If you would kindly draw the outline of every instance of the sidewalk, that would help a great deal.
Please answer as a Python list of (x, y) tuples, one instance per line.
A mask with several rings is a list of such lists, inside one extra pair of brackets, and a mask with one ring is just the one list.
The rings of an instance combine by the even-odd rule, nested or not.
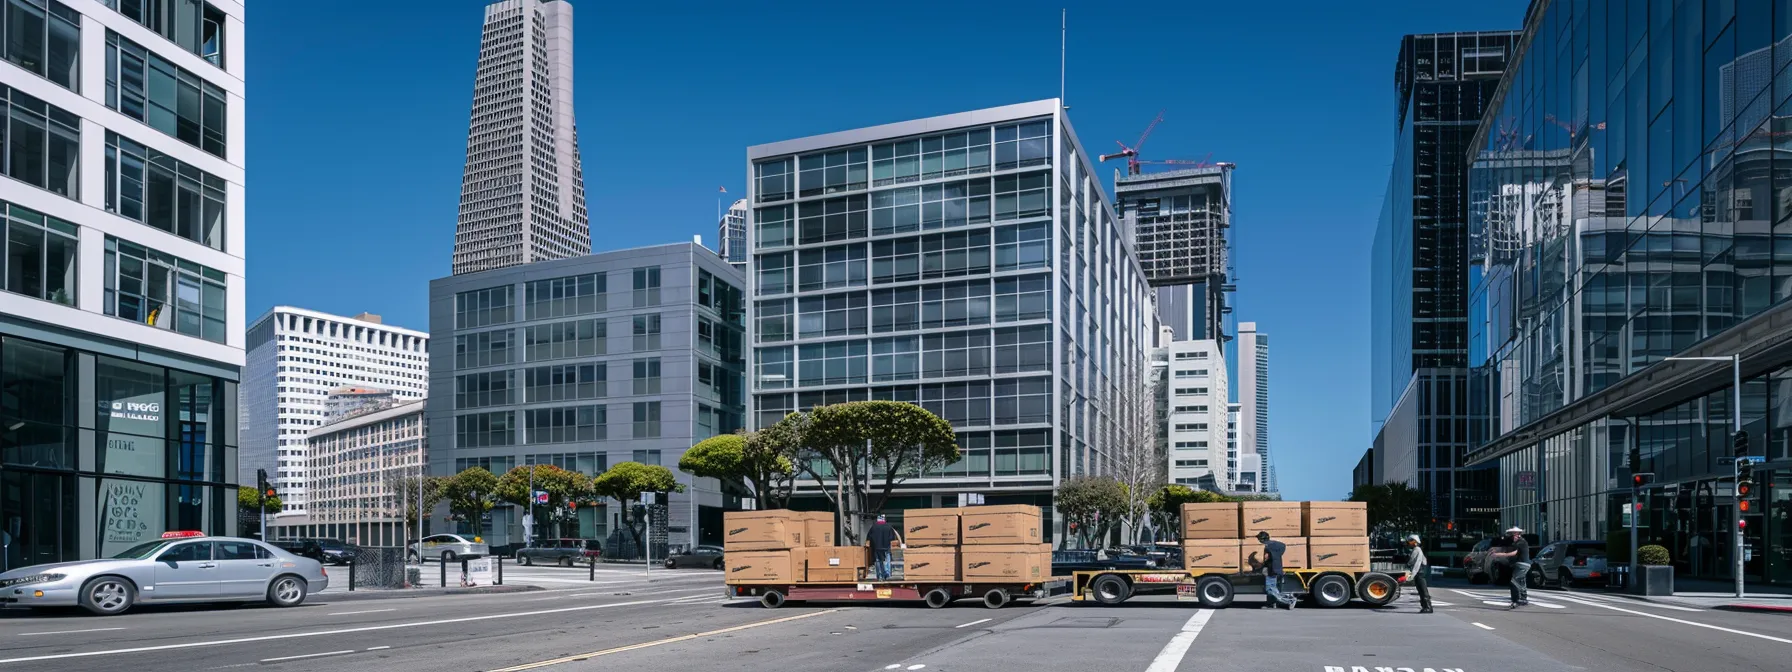
[(1781, 612), (1792, 614), (1792, 587), (1750, 583), (1745, 585), (1744, 598), (1736, 598), (1733, 582), (1675, 577), (1675, 593), (1671, 596), (1635, 596), (1646, 600), (1712, 609), (1740, 611)]

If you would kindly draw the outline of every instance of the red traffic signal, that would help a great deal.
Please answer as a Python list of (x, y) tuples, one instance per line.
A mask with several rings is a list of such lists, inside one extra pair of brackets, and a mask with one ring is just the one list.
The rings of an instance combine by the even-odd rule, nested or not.
[(276, 497), (276, 491), (272, 488), (270, 488), (265, 491), (264, 496), (267, 497)]
[(1745, 529), (1747, 526), (1747, 520), (1739, 520), (1737, 523), (1738, 529)]
[(1749, 511), (1750, 507), (1750, 502), (1743, 500), (1738, 503), (1739, 507), (1739, 510), (1745, 513)]

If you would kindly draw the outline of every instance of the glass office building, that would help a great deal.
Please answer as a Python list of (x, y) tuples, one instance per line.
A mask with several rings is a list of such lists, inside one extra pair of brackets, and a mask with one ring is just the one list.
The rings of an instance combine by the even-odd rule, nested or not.
[(1138, 259), (1058, 101), (1044, 100), (749, 147), (752, 426), (766, 427), (794, 410), (853, 400), (879, 399), (915, 402), (951, 422), (959, 432), (960, 462), (900, 483), (886, 510), (955, 505), (954, 493), (985, 493), (987, 503), (1035, 503), (1050, 511), (1055, 485), (1070, 475), (1103, 472), (1109, 454), (1148, 422), (1154, 403), (1144, 391), (1157, 319)]
[[(1499, 465), (1502, 521), (1538, 530), (1547, 541), (1622, 533), (1631, 471), (1657, 474), (1638, 521), (1642, 540), (1667, 546), (1680, 573), (1714, 580), (1731, 578), (1735, 503), (1730, 468), (1718, 459), (1733, 454), (1731, 423), (1739, 412), (1751, 451), (1770, 460), (1758, 473), (1746, 531), (1745, 575), (1752, 581), (1792, 582), (1792, 310), (1792, 128), (1792, 6), (1766, 0), (1727, 2), (1538, 2), (1530, 7), (1520, 48), (1475, 139), (1471, 180), (1476, 280), (1471, 292), (1471, 400), (1487, 416), (1473, 425), (1471, 461)], [(1730, 366), (1712, 361), (1668, 361), (1670, 357), (1741, 357), (1742, 405), (1733, 407)]]

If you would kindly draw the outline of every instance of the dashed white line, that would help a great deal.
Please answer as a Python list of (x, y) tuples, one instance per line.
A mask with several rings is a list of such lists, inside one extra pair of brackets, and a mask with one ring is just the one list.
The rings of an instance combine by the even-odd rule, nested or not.
[(924, 664), (915, 664), (909, 666), (905, 669), (912, 672), (913, 671), (922, 669), (927, 666)]
[(1572, 602), (1577, 602), (1581, 600), (1589, 600), (1601, 603), (1620, 604), (1697, 613), (1705, 610), (1694, 608), (1632, 599), (1585, 594), (1576, 594), (1572, 596), (1563, 595), (1559, 598)]
[(956, 628), (963, 628), (975, 625), (993, 620), (992, 618), (984, 618), (978, 620), (966, 623), (959, 625), (953, 627)]
[(344, 650), (340, 651), (318, 653), (263, 659), (257, 662), (266, 663), (293, 660), (354, 653), (354, 650)]
[(903, 666), (899, 663), (897, 664), (892, 664), (885, 667), (884, 669), (889, 670), (893, 670), (901, 668)]
[(1486, 625), (1479, 622), (1472, 622), (1472, 624), (1476, 626), (1485, 630), (1495, 630), (1495, 628), (1491, 626)]
[(330, 613), (325, 615), (332, 616), (340, 616), (387, 612), (396, 611), (396, 608), (389, 608), (385, 609), (379, 609), (358, 611)]
[(70, 634), (122, 630), (127, 629), (122, 627), (115, 627), (111, 628), (101, 628), (61, 631), (39, 632), (18, 633), (18, 636), (32, 636), (47, 635)]
[(1212, 610), (1200, 609), (1186, 622), (1182, 628), (1159, 653), (1145, 672), (1174, 672), (1180, 665), (1188, 650), (1212, 615)]
[(1788, 639), (1723, 627), (1650, 613), (1643, 612), (1595, 602), (1582, 602), (1586, 605), (1641, 616), (1704, 628), (1763, 639), (1784, 643), (1792, 644), (1792, 639)]

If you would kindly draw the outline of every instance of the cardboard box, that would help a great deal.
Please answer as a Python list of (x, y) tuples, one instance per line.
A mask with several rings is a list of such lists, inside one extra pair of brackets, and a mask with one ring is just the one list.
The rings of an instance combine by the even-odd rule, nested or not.
[(804, 525), (801, 513), (784, 510), (763, 510), (759, 511), (729, 511), (724, 513), (724, 551), (777, 550), (803, 547)]
[(725, 583), (731, 584), (754, 583), (791, 583), (800, 581), (803, 567), (797, 551), (785, 550), (764, 551), (724, 551)]
[(909, 509), (904, 512), (903, 528), (902, 533), (904, 542), (912, 546), (946, 546), (958, 544), (960, 539), (960, 516), (963, 509), (957, 508), (936, 508), (934, 509)]
[(825, 546), (805, 548), (798, 552), (802, 554), (805, 568), (805, 582), (857, 582), (863, 575), (864, 570), (869, 566), (869, 553), (867, 547), (846, 547)]
[(1368, 535), (1366, 502), (1315, 501), (1303, 503), (1304, 533), (1310, 537), (1363, 537)]
[(1184, 503), (1181, 510), (1182, 538), (1186, 540), (1195, 539), (1239, 539), (1240, 523), (1239, 504), (1235, 502), (1223, 502), (1221, 503)]
[(1040, 508), (1033, 505), (999, 505), (962, 508), (960, 543), (964, 545), (1011, 545), (1038, 544), (1043, 542)]
[(1317, 569), (1347, 569), (1357, 571), (1370, 571), (1369, 543), (1367, 538), (1323, 537), (1308, 538), (1309, 567)]
[(1046, 579), (1050, 573), (1049, 555), (1042, 556), (1037, 543), (1020, 544), (997, 544), (964, 546), (960, 548), (960, 573), (963, 580), (1036, 581)]
[(1222, 572), (1239, 572), (1240, 548), (1240, 541), (1236, 539), (1195, 539), (1183, 541), (1184, 567), (1199, 573)]
[[(1274, 540), (1282, 542), (1285, 546), (1283, 570), (1304, 569), (1308, 567), (1309, 553), (1308, 549), (1309, 541), (1306, 537), (1275, 537)], [(1258, 571), (1267, 558), (1264, 552), (1264, 545), (1254, 539), (1241, 540), (1239, 566), (1242, 571)]]
[(902, 579), (912, 581), (959, 581), (960, 559), (959, 547), (949, 546), (936, 546), (934, 547), (912, 547), (899, 552), (903, 554), (903, 566)]
[(835, 518), (835, 514), (831, 512), (812, 512), (796, 512), (796, 516), (803, 520), (801, 536), (801, 542), (804, 547), (830, 547), (834, 546)]
[(1241, 502), (1241, 531), (1240, 538), (1253, 539), (1260, 531), (1267, 531), (1274, 538), (1303, 536), (1302, 502), (1265, 501), (1255, 502)]

